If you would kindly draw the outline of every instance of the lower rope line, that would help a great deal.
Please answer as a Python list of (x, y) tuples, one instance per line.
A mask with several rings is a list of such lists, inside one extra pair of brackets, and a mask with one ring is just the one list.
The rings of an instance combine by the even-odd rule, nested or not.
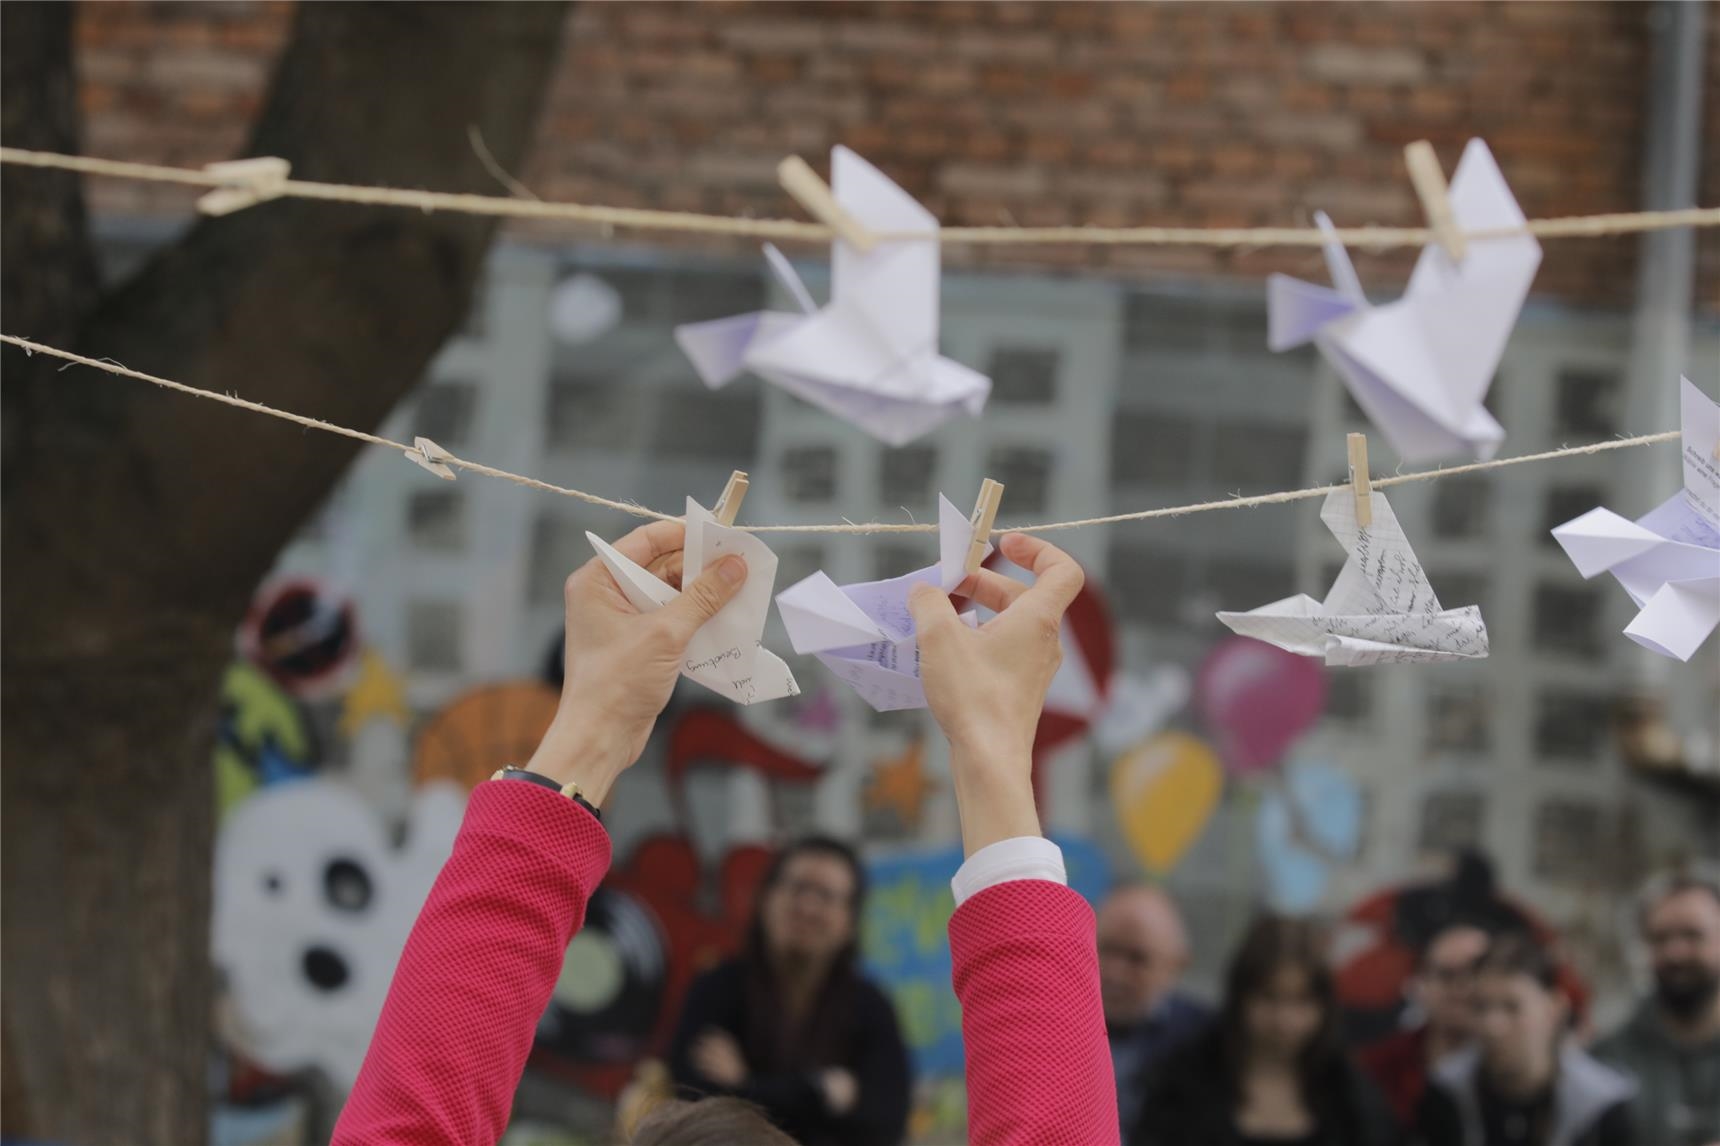
[[(0, 342), (17, 346), (30, 354), (39, 353), (116, 375), (142, 381), (185, 394), (412, 455), (417, 454), (415, 447), (383, 437), (222, 393), (196, 387), (10, 335), (0, 334)], [(1076, 528), (1185, 516), (1196, 513), (1279, 504), (1324, 497), (1336, 490), (1351, 488), (1343, 483), (1075, 520), (994, 528), (994, 532), (1043, 533)], [(1371, 479), (1372, 487), (1382, 488), (1513, 466), (1679, 440), (1681, 433), (1675, 430), (1411, 473)], [(573, 489), (450, 455), (435, 459), (449, 466), (643, 518), (659, 520), (680, 520), (675, 515)], [(937, 525), (875, 522), (842, 524), (738, 526), (745, 531), (757, 533), (822, 533), (833, 534), (936, 533)]]

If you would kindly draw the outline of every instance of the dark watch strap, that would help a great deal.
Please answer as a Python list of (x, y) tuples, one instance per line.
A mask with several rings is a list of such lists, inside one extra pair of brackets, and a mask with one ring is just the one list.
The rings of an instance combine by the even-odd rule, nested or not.
[(577, 792), (564, 792), (564, 785), (544, 775), (510, 765), (505, 767), (497, 773), (495, 778), (504, 780), (511, 779), (523, 780), (549, 789), (559, 794), (564, 794), (589, 812), (601, 822), (601, 811), (582, 795)]

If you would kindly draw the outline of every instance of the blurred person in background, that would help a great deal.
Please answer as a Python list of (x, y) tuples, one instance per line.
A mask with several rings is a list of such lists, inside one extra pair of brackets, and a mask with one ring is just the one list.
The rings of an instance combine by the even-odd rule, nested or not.
[(1493, 941), (1476, 965), (1474, 988), (1476, 1044), (1442, 1060), (1431, 1074), (1418, 1121), (1425, 1146), (1630, 1146), (1637, 1141), (1631, 1133), (1630, 1102), (1635, 1088), (1628, 1078), (1584, 1053), (1569, 1034), (1571, 1006), (1559, 984), (1558, 966), (1546, 948), (1527, 935), (1510, 934)]
[(1653, 990), (1630, 1020), (1595, 1047), (1595, 1056), (1632, 1076), (1640, 1088), (1632, 1110), (1636, 1140), (1643, 1146), (1707, 1146), (1720, 1141), (1720, 883), (1711, 877), (1681, 874), (1657, 878), (1640, 898), (1639, 925), (1652, 962)]
[(852, 847), (834, 839), (813, 835), (789, 845), (775, 856), (765, 876), (742, 953), (700, 976), (689, 988), (669, 1056), (672, 1077), (689, 1096), (730, 1095), (755, 1103), (803, 1146), (892, 1146), (904, 1137), (910, 1099), (910, 1074), (907, 1053), (890, 999), (858, 970), (859, 925), (864, 901), (864, 871)]
[(1470, 1044), (1475, 1029), (1471, 990), (1475, 965), (1488, 947), (1488, 933), (1479, 926), (1463, 920), (1453, 920), (1435, 931), (1420, 951), (1416, 971), (1406, 986), (1411, 1012), (1419, 1020), (1404, 1029), (1363, 1049), (1357, 1056), (1361, 1065), (1387, 1098), (1403, 1127), (1412, 1127), (1425, 1090), (1429, 1071), (1438, 1061)]
[(1323, 930), (1312, 921), (1264, 915), (1250, 927), (1229, 967), (1221, 1012), (1212, 1027), (1172, 1054), (1157, 1073), (1129, 1140), (1139, 1146), (1382, 1146), (1395, 1141), (1392, 1116), (1382, 1097), (1346, 1053), (1340, 1032), (1341, 1018)]
[(1152, 1072), (1170, 1052), (1204, 1028), (1212, 1018), (1211, 1008), (1175, 989), (1190, 961), (1186, 931), (1175, 903), (1163, 890), (1143, 884), (1117, 888), (1103, 900), (1096, 915), (1101, 994), (1118, 1092), (1121, 1125), (1127, 1130), (1138, 1122), (1144, 1095), (1151, 1083)]

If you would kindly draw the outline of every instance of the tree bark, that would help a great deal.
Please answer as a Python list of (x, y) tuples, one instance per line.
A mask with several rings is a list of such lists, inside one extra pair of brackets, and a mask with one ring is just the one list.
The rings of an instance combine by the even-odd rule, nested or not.
[[(88, 1146), (187, 1146), (206, 1137), (205, 1068), (211, 1000), (208, 923), (213, 807), (209, 759), (215, 686), (252, 589), (354, 456), (357, 445), (74, 367), (67, 371), (5, 351), (6, 470), (0, 533), (4, 556), (0, 824), (5, 893), (0, 927), (9, 1072), (22, 1092), (34, 1136)], [(76, 184), (50, 173), (7, 171), (3, 262), (5, 329), (40, 336), (51, 330), (94, 357), (369, 429), (409, 390), (465, 312), (493, 230), (492, 220), (282, 200), (198, 223), (115, 292), (97, 297)], [(247, 154), (284, 156), (305, 179), (491, 192), (494, 184), (470, 150), (466, 128), (475, 123), (502, 165), (519, 166), (558, 51), (563, 4), (302, 4)], [(35, 121), (74, 131), (66, 5), (5, 4), (6, 143), (57, 145)]]

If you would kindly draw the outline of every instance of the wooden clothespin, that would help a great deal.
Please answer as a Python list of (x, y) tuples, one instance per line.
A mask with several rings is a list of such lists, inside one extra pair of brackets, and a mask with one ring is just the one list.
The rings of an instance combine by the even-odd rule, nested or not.
[(1358, 526), (1364, 529), (1370, 527), (1372, 522), (1371, 505), (1371, 485), (1366, 437), (1361, 433), (1349, 433), (1347, 437), (1347, 447), (1350, 483), (1355, 497), (1355, 515)]
[(1405, 149), (1405, 160), (1413, 187), (1419, 199), (1436, 241), (1454, 263), (1460, 263), (1466, 254), (1466, 241), (1457, 221), (1450, 201), (1445, 177), (1434, 149), (1428, 141), (1422, 140), (1408, 144)]
[(839, 204), (830, 188), (807, 163), (797, 156), (791, 156), (781, 161), (777, 169), (779, 184), (814, 217), (832, 228), (842, 240), (862, 253), (869, 253), (876, 244), (876, 239)]
[(218, 162), (205, 165), (204, 172), (222, 177), (226, 185), (208, 192), (197, 200), (197, 208), (203, 214), (211, 216), (225, 215), (277, 197), (290, 174), (290, 163), (285, 159), (274, 157), (258, 157), (231, 161)]
[(415, 438), (414, 446), (404, 451), (407, 459), (429, 472), (445, 480), (455, 480), (456, 475), (453, 469), (445, 463), (454, 456), (431, 440), (421, 436)]
[(725, 526), (732, 526), (743, 502), (749, 487), (749, 478), (745, 472), (736, 470), (732, 473), (718, 502), (713, 511), (713, 515), (719, 523)]
[(1002, 484), (988, 477), (983, 481), (970, 522), (972, 526), (972, 538), (964, 567), (965, 574), (971, 575), (978, 571), (985, 558), (993, 526), (999, 507), (1004, 488)]

